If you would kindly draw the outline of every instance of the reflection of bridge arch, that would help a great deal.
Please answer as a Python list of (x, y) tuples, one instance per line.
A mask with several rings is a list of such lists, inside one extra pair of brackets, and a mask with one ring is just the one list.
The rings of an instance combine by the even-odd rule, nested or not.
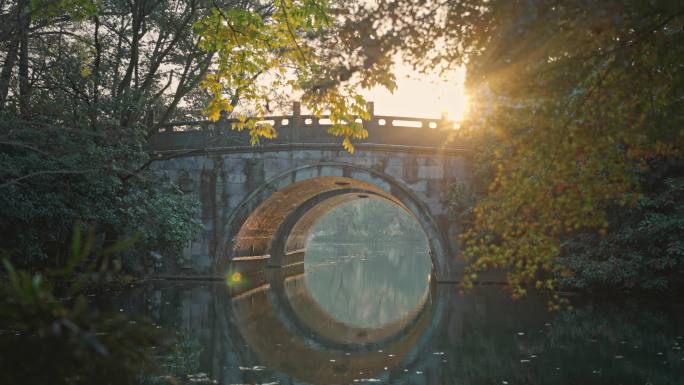
[(449, 276), (449, 247), (427, 205), (402, 183), (388, 175), (362, 166), (336, 162), (321, 162), (316, 164), (299, 167), (280, 174), (258, 187), (242, 201), (229, 217), (224, 232), (227, 236), (214, 260), (214, 271), (220, 275), (232, 268), (242, 270), (261, 269), (267, 265), (282, 265), (284, 257), (281, 253), (294, 250), (293, 244), (301, 244), (307, 232), (307, 227), (294, 228), (294, 232), (289, 232), (291, 244), (280, 244), (284, 227), (280, 225), (289, 220), (293, 226), (299, 219), (311, 224), (317, 219), (304, 213), (316, 206), (329, 208), (344, 201), (370, 195), (392, 201), (412, 214), (421, 226), (428, 239), (435, 273), (438, 279)]
[(276, 273), (269, 276), (270, 289), (269, 294), (271, 304), (279, 315), (281, 321), (290, 330), (296, 333), (311, 346), (316, 346), (324, 349), (351, 352), (367, 352), (380, 349), (384, 349), (411, 334), (412, 330), (424, 324), (431, 316), (434, 309), (430, 306), (426, 306), (429, 296), (431, 287), (429, 281), (426, 285), (423, 299), (412, 309), (407, 309), (403, 317), (392, 322), (374, 327), (356, 327), (337, 320), (326, 311), (320, 305), (312, 296), (306, 285), (303, 270), (294, 268), (291, 275)]
[[(375, 342), (362, 347), (356, 343), (345, 345), (341, 340), (330, 344), (330, 333), (339, 333), (345, 325), (329, 325), (329, 330), (319, 330), (323, 335), (309, 331), (304, 335), (301, 328), (292, 327), (291, 321), (297, 317), (316, 317), (324, 313), (315, 311), (305, 315), (290, 313), (292, 308), (279, 306), (278, 300), (292, 301), (300, 293), (296, 290), (289, 296), (279, 296), (283, 287), (278, 284), (296, 279), (301, 270), (289, 268), (273, 270), (268, 284), (231, 297), (229, 288), (225, 288), (214, 293), (215, 308), (224, 323), (220, 329), (225, 335), (218, 336), (218, 341), (226, 341), (234, 345), (249, 347), (240, 358), (240, 365), (247, 367), (259, 365), (305, 382), (318, 384), (339, 383), (352, 383), (355, 378), (373, 378), (384, 383), (391, 383), (391, 371), (400, 372), (402, 368), (412, 367), (416, 362), (426, 356), (425, 350), (433, 340), (441, 325), (446, 310), (447, 294), (439, 291), (433, 280), (426, 303), (407, 316), (407, 321), (402, 324), (390, 326), (393, 330), (378, 331), (376, 336), (368, 335), (369, 340), (380, 336)], [(307, 323), (322, 323), (326, 321), (310, 319)]]

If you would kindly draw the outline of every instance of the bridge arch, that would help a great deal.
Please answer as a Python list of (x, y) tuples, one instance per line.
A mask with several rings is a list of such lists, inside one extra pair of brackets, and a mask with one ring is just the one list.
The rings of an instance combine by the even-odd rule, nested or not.
[(449, 264), (450, 248), (429, 208), (410, 188), (391, 176), (364, 166), (340, 162), (320, 162), (297, 167), (279, 174), (256, 188), (243, 200), (227, 219), (224, 237), (214, 258), (213, 269), (216, 274), (224, 274), (237, 265), (261, 268), (267, 266), (284, 266), (287, 261), (287, 254), (302, 245), (315, 219), (336, 206), (348, 200), (367, 198), (389, 200), (404, 209), (416, 219), (425, 233), (428, 240), (434, 272), (438, 280), (449, 275)]

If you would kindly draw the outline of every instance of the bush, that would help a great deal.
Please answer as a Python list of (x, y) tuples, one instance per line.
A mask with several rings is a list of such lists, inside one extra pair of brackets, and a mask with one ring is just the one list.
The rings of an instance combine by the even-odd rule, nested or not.
[(654, 190), (640, 198), (633, 207), (615, 207), (612, 211), (611, 224), (607, 233), (603, 235), (592, 232), (584, 232), (572, 237), (564, 243), (562, 263), (575, 273), (569, 277), (560, 277), (559, 282), (562, 287), (578, 289), (663, 291), (680, 287), (684, 281), (684, 177), (663, 177), (655, 186)]
[(50, 125), (40, 126), (34, 122), (5, 121), (0, 126), (0, 239), (7, 255), (12, 255), (14, 264), (21, 266), (61, 266), (68, 254), (68, 239), (73, 223), (79, 221), (92, 225), (99, 248), (137, 234), (138, 240), (130, 254), (140, 256), (155, 250), (167, 255), (177, 255), (189, 242), (200, 225), (196, 218), (198, 204), (163, 177), (146, 169), (149, 159), (143, 148), (144, 139), (143, 132), (137, 129), (98, 130), (92, 131), (55, 127)]
[[(142, 373), (156, 370), (153, 359), (152, 350), (163, 342), (162, 335), (153, 325), (142, 319), (134, 319), (122, 313), (100, 312), (88, 305), (84, 295), (77, 293), (79, 279), (75, 279), (70, 287), (62, 289), (64, 298), (57, 298), (54, 287), (45, 279), (45, 275), (17, 271), (5, 260), (7, 276), (0, 280), (0, 368), (0, 384), (91, 384), (128, 385), (136, 382)], [(47, 276), (65, 278), (69, 273), (57, 274), (53, 271)]]

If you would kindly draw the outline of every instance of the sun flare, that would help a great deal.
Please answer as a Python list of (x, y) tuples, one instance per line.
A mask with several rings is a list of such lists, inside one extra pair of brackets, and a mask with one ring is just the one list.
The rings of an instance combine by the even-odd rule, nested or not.
[(375, 102), (375, 115), (409, 116), (413, 117), (438, 118), (446, 115), (448, 119), (457, 123), (462, 121), (467, 111), (468, 99), (464, 86), (465, 70), (460, 68), (442, 76), (436, 73), (421, 74), (414, 71), (406, 65), (397, 65), (395, 71), (397, 82), (397, 88), (393, 94), (381, 87), (373, 88), (364, 94), (368, 100)]

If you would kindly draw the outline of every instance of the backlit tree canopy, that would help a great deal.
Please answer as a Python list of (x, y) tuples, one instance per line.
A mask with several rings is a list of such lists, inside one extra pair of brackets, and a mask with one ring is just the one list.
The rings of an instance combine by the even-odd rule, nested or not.
[(471, 86), (482, 90), (472, 120), (480, 119), (485, 129), (494, 130), (501, 139), (502, 147), (492, 155), (498, 169), (487, 198), (476, 208), (475, 226), (466, 236), (466, 257), (473, 262), (472, 271), (496, 266), (509, 269), (509, 279), (518, 294), (525, 294), (524, 284), (554, 288), (551, 272), (564, 273), (555, 261), (560, 251), (560, 240), (580, 229), (594, 228), (601, 232), (609, 231), (605, 208), (609, 202), (635, 203), (639, 195), (638, 172), (648, 170), (650, 162), (660, 157), (680, 156), (683, 142), (684, 80), (684, 9), (680, 2), (596, 1), (527, 3), (489, 2), (490, 10), (482, 16), (487, 22), (488, 44), (469, 60)]
[(472, 106), (467, 125), (475, 136), (485, 131), (493, 133), (496, 143), (489, 143), (488, 162), (495, 168), (487, 197), (476, 206), (473, 226), (465, 236), (465, 257), (470, 263), (466, 285), (476, 279), (478, 271), (490, 268), (505, 268), (516, 295), (523, 295), (528, 284), (551, 289), (555, 287), (554, 275), (570, 273), (557, 264), (562, 239), (580, 229), (592, 228), (602, 233), (609, 231), (606, 213), (608, 203), (633, 204), (639, 197), (639, 173), (649, 170), (651, 162), (659, 158), (680, 156), (684, 137), (683, 121), (684, 101), (684, 6), (678, 1), (576, 1), (449, 1), (434, 15), (435, 25), (425, 35), (435, 43), (414, 61), (423, 67), (432, 63), (466, 63)]
[[(354, 19), (344, 2), (338, 4), (325, 0), (278, 0), (271, 2), (257, 2), (245, 8), (224, 9), (218, 6), (195, 26), (201, 37), (200, 47), (217, 53), (216, 67), (205, 78), (201, 86), (213, 96), (205, 111), (211, 120), (219, 119), (221, 111), (231, 112), (239, 101), (247, 100), (253, 107), (251, 112), (257, 116), (267, 115), (270, 100), (275, 97), (273, 90), (301, 94), (305, 105), (317, 115), (328, 113), (333, 124), (329, 133), (343, 137), (344, 149), (354, 151), (350, 138), (364, 138), (368, 135), (356, 118), (367, 118), (366, 103), (359, 93), (359, 88), (380, 84), (390, 89), (394, 88), (394, 79), (388, 70), (391, 62), (385, 58), (369, 57), (363, 47), (363, 39), (373, 41), (373, 35), (362, 36)], [(243, 113), (238, 129), (249, 128), (252, 135), (252, 142), (257, 144), (259, 136), (272, 137), (275, 133), (270, 125), (247, 120)]]
[(660, 158), (680, 158), (684, 139), (684, 4), (674, 0), (541, 1), (521, 0), (449, 0), (442, 2), (381, 1), (365, 10), (367, 19), (385, 28), (379, 39), (401, 45), (403, 58), (420, 69), (443, 68), (466, 65), (471, 108), (464, 126), (479, 145), (475, 151), (484, 175), (492, 176), (485, 198), (477, 204), (471, 229), (464, 235), (464, 256), (469, 263), (466, 286), (472, 284), (479, 271), (491, 268), (505, 268), (516, 296), (524, 294), (528, 285), (555, 289), (557, 276), (571, 273), (558, 262), (562, 240), (581, 230), (591, 229), (602, 234), (610, 231), (606, 213), (607, 207), (630, 207), (640, 198), (640, 179)]

